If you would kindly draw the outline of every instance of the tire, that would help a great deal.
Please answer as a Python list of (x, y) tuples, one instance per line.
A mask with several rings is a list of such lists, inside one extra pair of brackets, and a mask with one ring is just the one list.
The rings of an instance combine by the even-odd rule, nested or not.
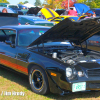
[(38, 94), (40, 94), (44, 95), (49, 93), (49, 87), (48, 80), (47, 76), (45, 72), (41, 67), (37, 66), (33, 66), (33, 68), (32, 66), (29, 72), (29, 83), (32, 90), (34, 92)]

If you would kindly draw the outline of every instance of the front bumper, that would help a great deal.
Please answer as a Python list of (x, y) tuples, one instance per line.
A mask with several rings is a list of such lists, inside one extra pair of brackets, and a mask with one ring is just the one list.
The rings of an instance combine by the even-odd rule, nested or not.
[[(86, 75), (82, 77), (78, 77), (72, 80), (70, 80), (66, 77), (63, 76), (65, 76), (64, 73), (61, 73), (53, 72), (56, 73), (57, 76), (52, 76), (48, 74), (48, 78), (50, 90), (52, 93), (65, 94), (71, 93), (82, 92), (90, 91), (94, 90), (98, 91), (96, 90), (100, 90), (100, 77), (99, 76), (95, 77), (89, 77)], [(74, 84), (78, 85), (77, 84), (79, 85), (80, 83), (84, 83), (86, 84), (82, 84), (80, 85), (85, 85), (85, 88), (77, 90), (78, 89), (74, 90), (76, 89), (73, 90), (73, 84), (76, 85)]]
[[(63, 92), (60, 94), (66, 94), (73, 93), (86, 92), (92, 91), (95, 90), (95, 91), (100, 90), (100, 79), (99, 81), (95, 80), (97, 81), (89, 81), (77, 82), (73, 83), (75, 82), (72, 83), (67, 83), (67, 86), (69, 84), (69, 88), (65, 89), (60, 88), (60, 90)], [(80, 86), (78, 85), (82, 83), (84, 86), (83, 85), (84, 88), (81, 87), (81, 88), (80, 87)], [(81, 89), (73, 89), (73, 88), (77, 88), (77, 87), (79, 88)], [(75, 87), (73, 87), (75, 86), (73, 85), (77, 86)]]
[[(50, 87), (50, 91), (53, 93), (57, 93), (62, 95), (65, 94), (73, 93), (82, 92), (92, 91), (95, 90), (95, 91), (100, 90), (100, 80), (97, 79), (97, 80), (92, 79), (92, 80), (85, 79), (87, 80), (83, 79), (74, 81), (73, 82), (71, 81), (67, 82), (69, 81), (64, 81), (60, 79), (58, 82), (56, 82), (52, 81), (50, 77), (49, 76)], [(81, 89), (77, 91), (73, 91), (72, 87), (73, 89), (73, 84), (82, 83), (86, 82), (84, 83), (86, 83), (85, 87), (82, 91)]]

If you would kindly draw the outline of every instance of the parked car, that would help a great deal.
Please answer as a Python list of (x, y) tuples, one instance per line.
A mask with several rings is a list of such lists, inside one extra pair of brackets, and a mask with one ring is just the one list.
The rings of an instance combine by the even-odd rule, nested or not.
[[(60, 15), (56, 12), (49, 8), (43, 8), (40, 10), (41, 12), (45, 17), (48, 21), (52, 21), (53, 22), (58, 23), (63, 20), (67, 18), (69, 18), (72, 17), (70, 18), (74, 17), (75, 18), (76, 17), (78, 20), (79, 17), (78, 16), (73, 16), (65, 15)], [(76, 20), (72, 19), (75, 21), (76, 21)]]
[[(0, 13), (0, 26), (9, 25), (18, 25), (18, 14), (14, 13)], [(1, 6), (0, 9), (1, 11)]]
[(24, 24), (29, 23), (31, 25), (37, 25), (46, 26), (50, 26), (51, 27), (55, 25), (54, 22), (50, 22), (44, 19), (38, 17), (25, 15), (18, 15), (18, 20), (21, 25), (26, 25)]
[(88, 49), (91, 49), (96, 51), (100, 51), (100, 32), (98, 32), (98, 33), (94, 35), (87, 40)]
[[(93, 51), (86, 48), (78, 47), (73, 44), (77, 44), (78, 45), (85, 41), (90, 37), (100, 31), (99, 26), (100, 28), (100, 24), (98, 18), (93, 18), (95, 19), (88, 19), (82, 20), (77, 22), (77, 21), (74, 22), (69, 19), (66, 19), (62, 21), (53, 27), (52, 28), (48, 27), (32, 25), (19, 25), (1, 26), (0, 29), (0, 64), (15, 71), (22, 73), (28, 76), (29, 80), (29, 84), (33, 92), (40, 94), (46, 94), (50, 91), (54, 93), (64, 94), (84, 91), (99, 90), (100, 90), (100, 52)], [(60, 43), (60, 45), (52, 44), (52, 42)], [(63, 42), (67, 40), (70, 42)]]
[[(41, 8), (43, 9), (36, 7), (30, 9), (29, 10), (27, 13), (29, 15), (35, 15), (43, 18), (51, 22), (53, 22), (57, 24), (58, 23), (66, 18), (71, 18), (69, 17), (73, 18), (71, 17), (75, 18), (76, 17), (78, 20), (78, 16), (73, 16), (64, 15), (60, 15), (56, 12), (53, 10), (49, 8)], [(77, 20), (72, 19), (75, 21)]]
[(100, 8), (93, 8), (89, 11), (91, 11), (95, 12), (96, 16), (99, 17), (100, 15)]
[(0, 7), (5, 7), (6, 4), (10, 4), (8, 3), (0, 3)]

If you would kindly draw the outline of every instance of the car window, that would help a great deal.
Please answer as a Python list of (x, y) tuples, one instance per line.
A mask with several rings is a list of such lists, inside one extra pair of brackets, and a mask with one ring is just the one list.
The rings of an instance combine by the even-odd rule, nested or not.
[(14, 5), (10, 5), (7, 7), (12, 8), (18, 8), (18, 6)]
[(47, 28), (45, 29), (24, 29), (19, 31), (18, 34), (18, 46), (28, 46), (34, 41), (48, 30)]
[(10, 41), (13, 43), (11, 44), (15, 44), (16, 32), (15, 30), (10, 30), (6, 29), (8, 30), (3, 29), (5, 30), (0, 30), (0, 40), (1, 42)]
[(0, 35), (5, 35), (3, 31), (1, 29), (0, 31)]
[(19, 17), (18, 18), (18, 22), (23, 25), (24, 23), (25, 25), (25, 20), (23, 18)]
[(7, 7), (7, 5), (4, 5), (4, 7)]
[(7, 34), (5, 35), (9, 35), (16, 34), (16, 31), (14, 30), (5, 30), (3, 31)]
[(19, 17), (18, 20), (21, 25), (25, 25), (26, 22), (31, 23), (29, 24), (34, 25), (34, 22), (30, 21), (30, 20), (25, 18)]

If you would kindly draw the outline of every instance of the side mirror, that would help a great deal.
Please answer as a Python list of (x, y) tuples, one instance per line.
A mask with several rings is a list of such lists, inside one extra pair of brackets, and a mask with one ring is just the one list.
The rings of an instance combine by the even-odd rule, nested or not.
[(11, 41), (7, 41), (6, 39), (5, 43), (9, 45), (11, 46), (9, 47), (15, 48), (15, 44), (11, 44), (13, 43)]
[(6, 44), (11, 45), (13, 43), (10, 41), (6, 40), (5, 42)]

